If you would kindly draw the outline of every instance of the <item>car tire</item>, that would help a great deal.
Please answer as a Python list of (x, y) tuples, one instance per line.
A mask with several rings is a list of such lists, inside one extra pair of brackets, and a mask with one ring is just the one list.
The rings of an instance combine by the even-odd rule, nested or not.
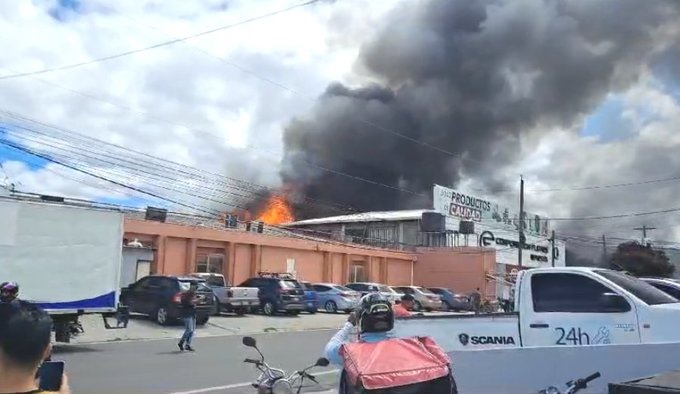
[(300, 311), (298, 310), (291, 310), (286, 312), (288, 315), (295, 316), (299, 315)]
[(209, 316), (202, 316), (204, 317), (197, 318), (196, 324), (199, 326), (202, 326), (206, 324), (209, 320)]
[(417, 312), (423, 311), (422, 310), (422, 304), (420, 302), (416, 301), (415, 300), (413, 310)]
[(275, 314), (276, 312), (275, 306), (274, 306), (273, 302), (269, 301), (265, 301), (262, 306), (262, 311), (264, 315), (271, 316)]
[(312, 308), (314, 309), (309, 309), (307, 312), (311, 314), (316, 314), (317, 310), (317, 308)]
[(324, 308), (328, 313), (337, 313), (338, 310), (337, 305), (334, 301), (330, 300), (325, 303)]
[(171, 320), (167, 308), (163, 307), (158, 307), (160, 308), (157, 308), (153, 316), (154, 320), (160, 325), (162, 326), (166, 326), (170, 324)]

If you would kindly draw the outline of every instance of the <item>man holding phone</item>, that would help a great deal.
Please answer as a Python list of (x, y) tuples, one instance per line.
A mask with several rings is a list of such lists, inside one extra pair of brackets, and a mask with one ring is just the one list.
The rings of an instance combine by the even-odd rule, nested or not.
[[(63, 372), (63, 362), (53, 362), (43, 364), (43, 360), (48, 357), (51, 352), (51, 333), (52, 321), (48, 314), (41, 309), (24, 301), (16, 301), (12, 303), (0, 303), (0, 394), (8, 393), (25, 394), (52, 391), (65, 394), (70, 393), (66, 376)], [(35, 378), (40, 367), (39, 382)]]
[(181, 299), (181, 307), (180, 311), (184, 324), (185, 330), (178, 344), (180, 351), (186, 350), (189, 351), (194, 351), (194, 349), (191, 345), (196, 325), (196, 305), (197, 301), (196, 292), (196, 284), (192, 283), (190, 286), (189, 290), (182, 294)]

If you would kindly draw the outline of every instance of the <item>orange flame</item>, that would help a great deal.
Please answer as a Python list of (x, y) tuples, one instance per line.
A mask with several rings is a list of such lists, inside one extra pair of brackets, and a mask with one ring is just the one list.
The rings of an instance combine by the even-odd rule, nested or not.
[(270, 225), (276, 225), (291, 222), (295, 220), (293, 212), (285, 197), (281, 195), (272, 195), (267, 202), (266, 207), (258, 216), (258, 220)]

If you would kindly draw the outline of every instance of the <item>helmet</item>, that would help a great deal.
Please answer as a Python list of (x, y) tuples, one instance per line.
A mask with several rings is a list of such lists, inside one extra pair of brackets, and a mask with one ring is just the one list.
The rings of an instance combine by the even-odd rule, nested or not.
[(15, 282), (10, 281), (8, 282), (3, 282), (0, 286), (0, 301), (7, 302), (14, 300), (17, 296), (19, 292), (19, 285)]
[(356, 312), (357, 318), (357, 324), (360, 333), (367, 333), (386, 332), (392, 330), (394, 325), (394, 317), (391, 303), (386, 297), (379, 293), (371, 293), (364, 296), (360, 301), (359, 306)]

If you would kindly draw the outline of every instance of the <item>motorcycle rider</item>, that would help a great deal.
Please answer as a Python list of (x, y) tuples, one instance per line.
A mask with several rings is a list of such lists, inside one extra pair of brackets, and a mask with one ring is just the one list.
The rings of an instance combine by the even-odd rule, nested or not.
[[(358, 328), (359, 340), (363, 342), (373, 343), (388, 339), (394, 336), (390, 332), (394, 324), (394, 314), (390, 302), (384, 296), (379, 293), (372, 293), (364, 296), (361, 300), (358, 308), (350, 314), (346, 323), (330, 340), (325, 347), (324, 353), (326, 358), (333, 364), (343, 366), (343, 360), (340, 354), (340, 347), (345, 343), (350, 342), (352, 333), (355, 326)], [(350, 388), (346, 381), (345, 372), (343, 371), (340, 381), (339, 394), (347, 394), (351, 393)]]
[(4, 282), (0, 285), (0, 303), (12, 303), (16, 301), (18, 296), (19, 290), (19, 285), (15, 282), (10, 281)]

